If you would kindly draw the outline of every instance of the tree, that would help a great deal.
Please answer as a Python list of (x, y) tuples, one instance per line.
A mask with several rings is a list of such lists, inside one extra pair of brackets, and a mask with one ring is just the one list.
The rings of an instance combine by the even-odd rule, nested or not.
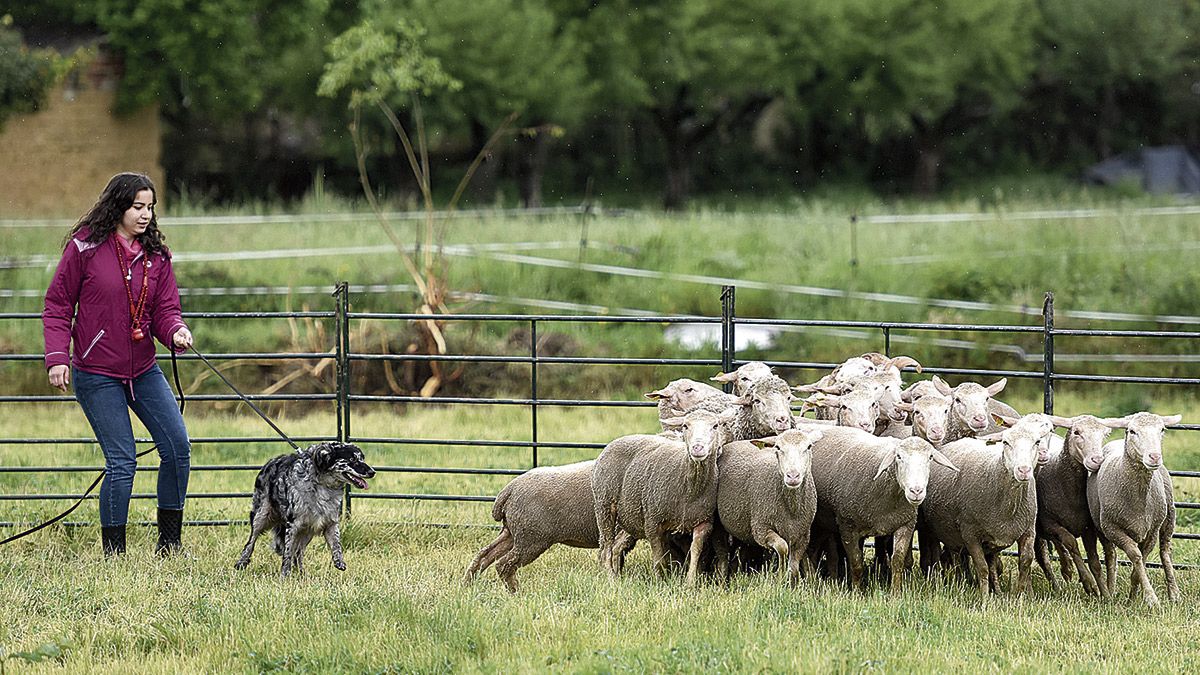
[[(1194, 97), (1189, 90), (1193, 82), (1180, 77), (1189, 67), (1196, 74), (1196, 17), (1200, 13), (1195, 2), (1168, 2), (1146, 3), (1135, 0), (1039, 0), (1042, 21), (1038, 27), (1038, 67), (1026, 117), (1036, 116), (1048, 122), (1044, 132), (1048, 141), (1065, 150), (1079, 145), (1104, 158), (1125, 146), (1153, 142), (1161, 138), (1168, 92), (1178, 91), (1177, 103), (1195, 108)], [(1189, 35), (1188, 17), (1192, 23)]]
[(839, 74), (826, 80), (837, 92), (825, 95), (827, 100), (841, 100), (873, 144), (898, 138), (910, 141), (915, 149), (914, 190), (927, 194), (936, 190), (948, 140), (999, 116), (1017, 105), (1032, 68), (1034, 8), (1031, 0), (948, 0), (935, 4), (916, 0), (882, 3), (871, 0), (842, 0), (841, 10), (848, 25), (843, 43), (830, 46), (830, 64)]
[(65, 70), (66, 61), (58, 57), (50, 50), (29, 50), (23, 43), (19, 32), (11, 28), (11, 17), (5, 14), (0, 20), (0, 129), (12, 114), (35, 112), (44, 104), (49, 90)]
[(751, 0), (736, 3), (719, 0), (688, 0), (681, 2), (645, 4), (624, 0), (595, 4), (587, 19), (586, 33), (596, 41), (598, 73), (605, 83), (602, 98), (608, 105), (638, 111), (648, 117), (663, 143), (665, 175), (664, 203), (669, 209), (682, 206), (691, 188), (693, 167), (704, 143), (718, 131), (747, 122), (772, 99), (794, 88), (796, 82), (810, 76), (815, 66), (798, 47), (805, 32), (811, 28), (813, 12), (801, 4), (779, 0)]

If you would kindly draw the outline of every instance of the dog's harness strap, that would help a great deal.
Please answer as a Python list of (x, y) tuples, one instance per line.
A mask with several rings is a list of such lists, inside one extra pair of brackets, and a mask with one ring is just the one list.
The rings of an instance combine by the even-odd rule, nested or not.
[(295, 450), (301, 450), (300, 446), (296, 443), (284, 432), (252, 401), (244, 394), (220, 371), (205, 357), (192, 347), (192, 351), (231, 389), (257, 414)]
[[(100, 483), (107, 472), (102, 469), (99, 474), (76, 502), (66, 510), (47, 521), (0, 541), (0, 546), (24, 537), (58, 522), (70, 514), (80, 506), (83, 502)], [(180, 382), (177, 364), (176, 354), (172, 350), (171, 357), (173, 376), (180, 401), (179, 405), (180, 415), (184, 412), (186, 402)], [(135, 455), (135, 460), (157, 449), (157, 444)], [(132, 388), (132, 380), (129, 384)]]

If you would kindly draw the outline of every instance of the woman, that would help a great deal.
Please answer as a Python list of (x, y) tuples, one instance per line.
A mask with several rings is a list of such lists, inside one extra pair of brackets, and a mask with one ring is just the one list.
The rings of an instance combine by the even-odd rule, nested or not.
[(127, 407), (132, 409), (151, 434), (161, 459), (157, 487), (159, 537), (155, 552), (164, 556), (180, 548), (183, 511), (190, 467), (190, 441), (171, 390), (155, 359), (156, 351), (151, 336), (178, 353), (192, 346), (192, 335), (181, 317), (180, 300), (169, 253), (155, 218), (156, 191), (151, 180), (143, 174), (121, 173), (111, 179), (96, 203), (74, 226), (66, 238), (64, 251), (46, 295), (43, 316), (46, 367), (51, 385), (65, 392), (70, 383), (105, 455), (105, 474), (99, 497), (103, 552), (107, 557), (125, 552), (125, 530), (136, 465), (136, 446)]

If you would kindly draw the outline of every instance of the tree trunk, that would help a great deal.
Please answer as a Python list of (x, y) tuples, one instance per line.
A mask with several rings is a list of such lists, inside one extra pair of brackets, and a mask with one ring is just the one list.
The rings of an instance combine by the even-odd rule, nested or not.
[[(497, 148), (502, 144), (496, 144), (479, 165), (476, 170), (467, 189), (467, 193), (473, 201), (486, 205), (495, 201), (497, 189), (497, 178), (502, 162)], [(488, 127), (478, 120), (471, 119), (472, 160), (475, 153), (486, 145), (491, 133)]]
[(518, 136), (518, 147), (519, 157), (517, 165), (518, 185), (522, 205), (527, 208), (538, 208), (542, 206), (542, 182), (549, 154), (550, 145), (551, 125), (543, 124), (529, 130), (529, 133), (523, 133)]
[(665, 133), (665, 138), (667, 146), (665, 172), (666, 183), (663, 203), (665, 208), (669, 210), (677, 210), (683, 207), (689, 195), (691, 186), (691, 152), (692, 144), (682, 134), (674, 133)]
[(943, 158), (943, 151), (940, 143), (922, 133), (917, 136), (917, 157), (913, 180), (914, 191), (919, 195), (928, 196), (935, 194), (939, 186), (940, 169)]

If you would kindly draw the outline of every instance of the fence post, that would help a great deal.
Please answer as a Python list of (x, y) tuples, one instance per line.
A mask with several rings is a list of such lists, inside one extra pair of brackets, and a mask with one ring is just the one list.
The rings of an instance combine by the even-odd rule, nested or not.
[(1047, 291), (1045, 295), (1043, 310), (1044, 325), (1043, 336), (1043, 356), (1044, 414), (1053, 414), (1053, 393), (1054, 345), (1054, 293)]
[(852, 268), (856, 268), (858, 264), (857, 247), (857, 229), (858, 215), (855, 213), (849, 217), (850, 227), (850, 249), (851, 257), (849, 263)]
[[(337, 284), (334, 294), (336, 298), (335, 321), (336, 338), (335, 343), (335, 364), (336, 368), (335, 383), (336, 393), (337, 435), (340, 442), (349, 442), (350, 434), (350, 417), (348, 396), (349, 378), (349, 366), (348, 362), (349, 340), (348, 313), (349, 309), (348, 282), (342, 281)], [(352, 511), (352, 499), (350, 486), (346, 485), (344, 493), (344, 503), (345, 515), (348, 519)]]
[(886, 326), (882, 328), (884, 340), (884, 355), (890, 358), (890, 328)]
[(531, 405), (532, 463), (533, 468), (538, 467), (538, 389), (537, 379), (538, 367), (538, 348), (537, 323), (536, 319), (530, 319), (530, 336), (531, 370)]
[[(722, 372), (728, 373), (733, 371), (736, 350), (734, 321), (735, 311), (735, 287), (731, 285), (722, 286), (721, 298), (722, 306), (722, 333), (721, 350)], [(732, 383), (726, 383), (723, 388), (728, 394), (732, 389)]]
[(593, 214), (593, 210), (591, 194), (592, 190), (592, 179), (590, 176), (587, 181), (584, 201), (581, 205), (581, 230), (579, 246), (579, 262), (583, 262), (585, 258), (585, 253), (588, 246), (588, 234), (589, 224)]

